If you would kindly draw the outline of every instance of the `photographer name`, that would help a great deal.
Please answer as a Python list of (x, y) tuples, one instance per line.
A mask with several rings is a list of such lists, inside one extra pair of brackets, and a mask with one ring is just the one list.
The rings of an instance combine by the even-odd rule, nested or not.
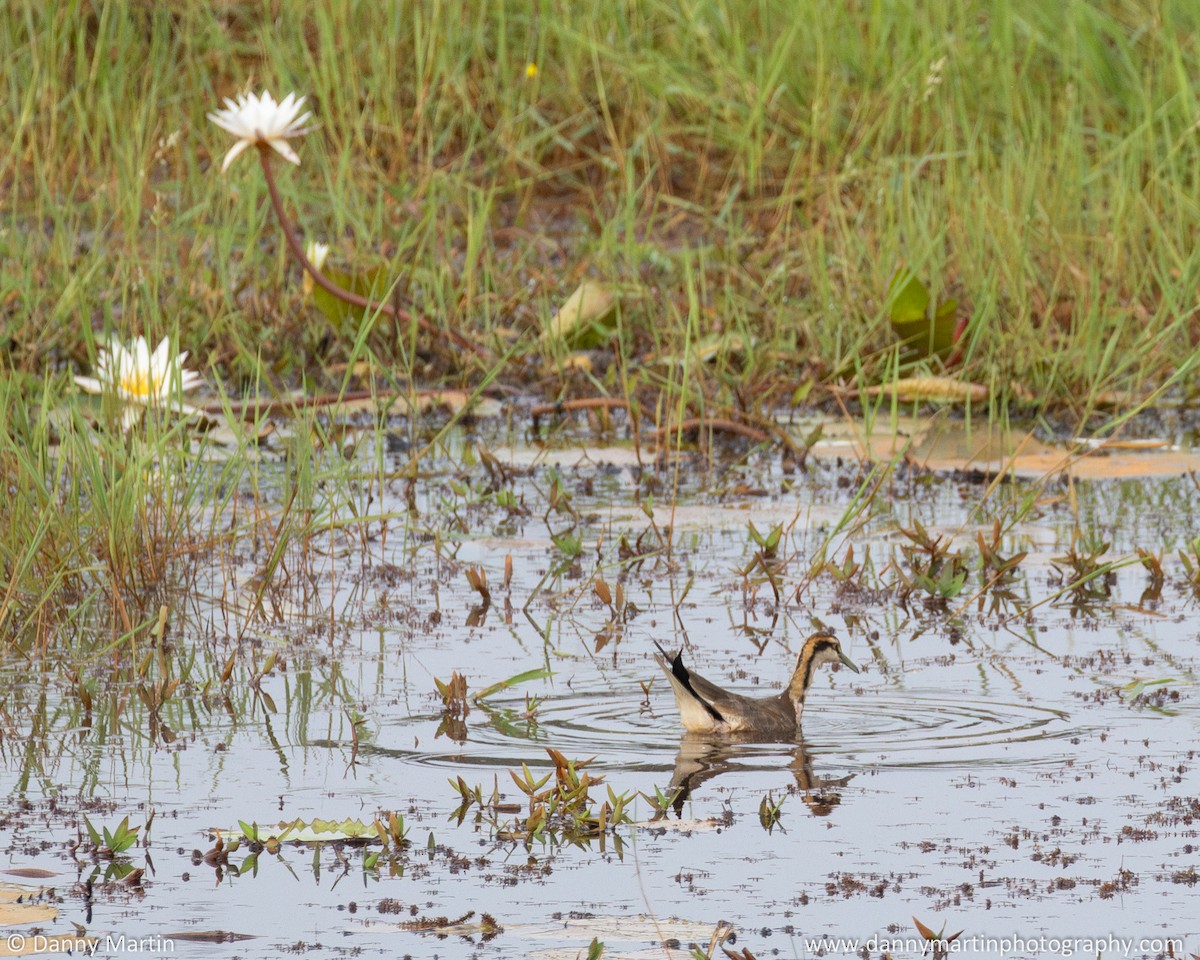
[(93, 956), (102, 951), (106, 954), (151, 954), (162, 955), (175, 953), (175, 945), (172, 939), (157, 935), (138, 937), (108, 934), (103, 937), (50, 935), (44, 934), (9, 934), (3, 942), (14, 955), (34, 953), (58, 954), (77, 953), (86, 956)]

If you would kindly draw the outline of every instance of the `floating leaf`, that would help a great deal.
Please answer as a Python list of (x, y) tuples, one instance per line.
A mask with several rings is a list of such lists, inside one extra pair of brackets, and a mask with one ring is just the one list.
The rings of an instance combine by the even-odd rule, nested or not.
[(609, 336), (612, 331), (604, 324), (614, 314), (617, 304), (617, 297), (607, 285), (594, 281), (584, 281), (576, 288), (550, 320), (543, 334), (543, 341), (565, 341), (576, 347), (595, 346)]
[(539, 668), (524, 672), (493, 684), (484, 689), (475, 695), (474, 700), (478, 702), (495, 693), (519, 684), (550, 677), (553, 673), (547, 668)]
[[(274, 825), (254, 824), (251, 828), (257, 840), (265, 845), (284, 842), (306, 844), (314, 844), (335, 841), (346, 841), (362, 843), (384, 842), (381, 823), (375, 820), (366, 823), (359, 819), (349, 818), (338, 821), (314, 819), (310, 823), (299, 819)], [(220, 839), (244, 837), (247, 824), (239, 820), (239, 828), (231, 830), (214, 828), (212, 832)]]
[(944, 357), (950, 354), (962, 331), (956, 321), (957, 301), (952, 299), (939, 303), (931, 315), (930, 309), (931, 297), (929, 291), (908, 267), (901, 267), (893, 277), (889, 287), (890, 309), (889, 313), (893, 329), (904, 345), (920, 357), (935, 355)]
[(256, 935), (239, 933), (223, 930), (209, 930), (205, 931), (185, 931), (169, 932), (162, 935), (162, 939), (166, 942), (177, 941), (204, 943), (230, 943), (247, 940), (254, 939)]
[(45, 879), (58, 876), (57, 872), (41, 868), (15, 868), (2, 871), (8, 875), (29, 879)]
[(1120, 691), (1122, 698), (1130, 701), (1135, 700), (1145, 692), (1147, 688), (1154, 686), (1159, 686), (1175, 682), (1175, 678), (1155, 679), (1157, 680), (1139, 679), (1135, 680), (1121, 687)]
[[(364, 308), (347, 303), (314, 283), (312, 294), (313, 302), (338, 332), (355, 331), (369, 311)], [(384, 269), (380, 266), (357, 275), (325, 265), (321, 272), (331, 281), (344, 289), (363, 297), (377, 301), (387, 293), (387, 280)]]

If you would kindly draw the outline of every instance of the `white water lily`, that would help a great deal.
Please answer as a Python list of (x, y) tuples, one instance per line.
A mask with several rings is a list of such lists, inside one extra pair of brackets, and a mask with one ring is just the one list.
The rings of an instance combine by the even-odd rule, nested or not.
[(309, 260), (318, 271), (322, 270), (330, 249), (328, 244), (315, 241), (310, 241), (306, 248), (306, 255)]
[(123, 417), (123, 427), (127, 430), (141, 413), (139, 407), (171, 405), (173, 398), (175, 408), (187, 414), (195, 410), (172, 395), (177, 388), (181, 393), (195, 389), (203, 382), (200, 374), (182, 367), (188, 352), (172, 353), (170, 337), (164, 337), (152, 353), (144, 337), (140, 336), (128, 347), (114, 338), (107, 347), (99, 350), (96, 362), (96, 377), (74, 376), (76, 384), (87, 392), (95, 394), (112, 393), (127, 404)]
[(208, 118), (217, 125), (236, 136), (238, 140), (226, 155), (222, 167), (222, 173), (249, 146), (262, 143), (268, 145), (293, 164), (300, 164), (300, 158), (285, 140), (303, 135), (311, 129), (302, 126), (311, 116), (310, 111), (298, 116), (306, 97), (298, 98), (291, 92), (278, 104), (267, 90), (256, 96), (250, 93), (239, 95), (236, 101), (226, 97), (224, 108), (208, 114)]
[[(318, 272), (322, 271), (330, 249), (329, 245), (315, 241), (311, 241), (307, 244), (305, 255)], [(307, 296), (312, 295), (315, 284), (313, 278), (307, 271), (303, 271), (302, 286), (303, 293)]]

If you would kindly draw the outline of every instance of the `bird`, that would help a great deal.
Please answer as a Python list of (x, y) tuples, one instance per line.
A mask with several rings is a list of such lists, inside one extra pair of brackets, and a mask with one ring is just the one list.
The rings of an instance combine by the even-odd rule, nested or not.
[(727, 691), (689, 669), (682, 663), (682, 650), (672, 658), (658, 641), (654, 641), (659, 651), (655, 658), (666, 674), (671, 684), (684, 728), (688, 733), (750, 733), (792, 739), (799, 735), (805, 698), (816, 668), (822, 664), (840, 662), (857, 674), (860, 670), (843, 651), (837, 638), (831, 633), (822, 631), (809, 636), (801, 649), (794, 672), (786, 689), (775, 695), (762, 698), (749, 697)]

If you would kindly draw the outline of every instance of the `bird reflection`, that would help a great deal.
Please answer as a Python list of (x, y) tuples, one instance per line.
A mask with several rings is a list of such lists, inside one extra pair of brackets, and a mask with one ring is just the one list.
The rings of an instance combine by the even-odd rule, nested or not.
[[(751, 738), (737, 739), (723, 738), (719, 740), (685, 734), (681, 738), (669, 789), (674, 795), (671, 807), (677, 818), (681, 818), (683, 807), (697, 788), (707, 781), (727, 772), (747, 769), (749, 765), (761, 769), (761, 765), (753, 762), (764, 755), (754, 746), (760, 742)], [(840, 789), (853, 780), (854, 774), (837, 777), (825, 777), (814, 774), (811, 759), (802, 739), (792, 746), (781, 748), (792, 756), (788, 765), (795, 779), (795, 792), (815, 817), (829, 816), (841, 802)]]

